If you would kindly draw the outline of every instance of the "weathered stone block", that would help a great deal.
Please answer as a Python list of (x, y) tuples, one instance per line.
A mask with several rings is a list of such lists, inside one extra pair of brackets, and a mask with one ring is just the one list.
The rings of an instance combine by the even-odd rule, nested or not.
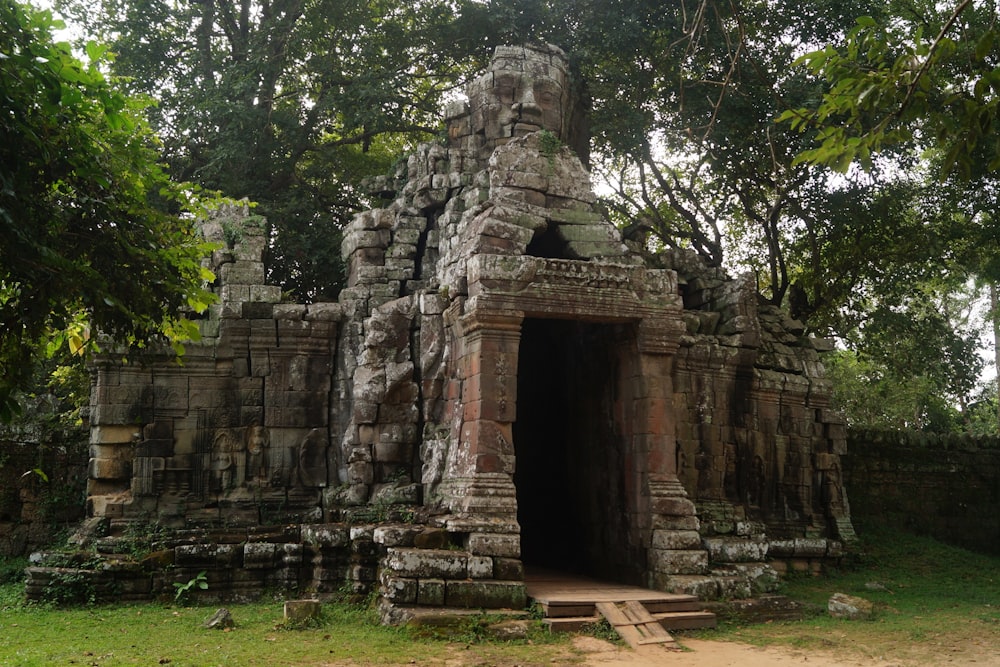
[(757, 540), (746, 538), (712, 537), (704, 540), (705, 545), (709, 552), (710, 558), (713, 562), (732, 563), (763, 561), (766, 557), (768, 550), (768, 543), (762, 539)]
[(89, 464), (88, 469), (88, 473), (91, 479), (101, 480), (130, 479), (132, 471), (132, 465), (130, 461), (109, 459), (101, 459), (91, 458)]
[(656, 549), (679, 550), (686, 550), (695, 549), (701, 546), (702, 540), (700, 534), (695, 530), (672, 530), (654, 529), (652, 543), (652, 547)]
[(398, 576), (418, 578), (435, 578), (448, 579), (465, 578), (468, 570), (468, 554), (449, 550), (429, 550), (402, 548), (389, 548), (385, 563), (386, 568)]
[(669, 516), (695, 516), (695, 506), (693, 502), (686, 498), (678, 497), (658, 497), (653, 499), (652, 504), (652, 510), (657, 513)]
[(446, 605), (452, 607), (494, 609), (524, 609), (527, 603), (526, 591), (523, 582), (497, 581), (446, 581)]
[(100, 444), (127, 444), (139, 439), (141, 434), (138, 428), (132, 425), (104, 425), (91, 428), (91, 443)]
[(418, 605), (431, 606), (444, 606), (445, 602), (446, 582), (441, 579), (419, 579), (416, 602)]
[(493, 558), (486, 556), (470, 556), (468, 560), (468, 577), (474, 579), (492, 579), (494, 576), (494, 562)]
[(243, 566), (248, 569), (269, 569), (275, 567), (280, 563), (280, 559), (277, 545), (270, 543), (256, 542), (258, 543), (248, 543), (243, 546)]
[(472, 555), (520, 558), (520, 534), (514, 534), (472, 533), (468, 538), (468, 550)]
[(390, 602), (397, 604), (414, 604), (417, 602), (418, 584), (418, 580), (398, 577), (385, 577), (380, 588), (380, 592), (383, 598)]
[(319, 618), (321, 613), (321, 602), (316, 599), (310, 599), (306, 600), (290, 600), (284, 602), (284, 622), (293, 626), (305, 624)]
[(422, 530), (419, 526), (407, 525), (384, 525), (376, 528), (373, 533), (373, 541), (378, 544), (388, 547), (412, 547), (414, 544), (414, 536)]
[(722, 599), (742, 599), (749, 598), (752, 593), (750, 581), (747, 578), (739, 576), (720, 576), (716, 578), (718, 582), (720, 595)]
[(839, 593), (834, 593), (830, 598), (828, 602), (828, 612), (832, 617), (853, 620), (869, 620), (873, 617), (874, 611), (874, 606), (871, 601), (855, 596)]
[(519, 559), (505, 558), (494, 558), (494, 575), (497, 580), (523, 581), (525, 575), (523, 562)]
[(421, 549), (442, 549), (450, 544), (450, 540), (449, 533), (442, 529), (426, 527), (414, 536), (414, 546)]
[(821, 558), (826, 556), (827, 552), (827, 540), (823, 538), (796, 538), (794, 544), (794, 555), (799, 558)]
[(253, 302), (276, 304), (281, 301), (281, 288), (278, 286), (264, 285), (251, 285), (249, 292), (249, 300)]
[(242, 567), (242, 548), (235, 544), (192, 544), (190, 545), (180, 545), (175, 548), (175, 565), (179, 568), (206, 569)]
[(314, 303), (309, 305), (305, 314), (305, 320), (310, 321), (335, 322), (342, 320), (343, 315), (343, 307), (341, 304), (332, 302), (324, 302), (320, 303)]
[(670, 574), (704, 574), (708, 572), (709, 566), (708, 552), (700, 550), (672, 550), (650, 549), (650, 562), (653, 570)]
[(348, 528), (344, 524), (332, 523), (326, 524), (303, 524), (302, 529), (302, 543), (324, 547), (346, 547), (349, 541), (348, 532)]

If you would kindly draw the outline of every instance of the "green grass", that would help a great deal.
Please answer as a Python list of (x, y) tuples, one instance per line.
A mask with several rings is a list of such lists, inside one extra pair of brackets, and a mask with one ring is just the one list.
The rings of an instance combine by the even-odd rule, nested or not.
[(152, 604), (63, 608), (23, 604), (21, 584), (0, 585), (0, 666), (69, 665), (98, 665), (102, 667), (167, 664), (173, 667), (225, 665), (318, 665), (341, 664), (376, 665), (440, 664), (459, 655), (468, 656), (470, 664), (545, 664), (569, 651), (567, 640), (536, 630), (527, 641), (510, 642), (484, 641), (477, 623), (471, 622), (447, 640), (415, 637), (409, 630), (380, 626), (369, 607), (337, 603), (325, 604), (322, 622), (300, 631), (282, 627), (283, 602), (277, 601), (228, 606), (237, 624), (232, 631), (209, 630), (200, 627), (218, 608), (214, 606), (189, 607)]
[[(486, 638), (483, 619), (469, 622), (442, 640), (379, 624), (370, 606), (326, 603), (321, 624), (301, 630), (283, 629), (281, 600), (229, 606), (238, 626), (229, 633), (200, 627), (218, 608), (155, 604), (61, 608), (23, 603), (19, 572), (25, 562), (0, 562), (0, 667), (47, 665), (154, 665), (191, 666), (232, 665), (439, 665), (443, 664), (525, 666), (581, 662), (565, 636), (551, 636), (535, 625), (529, 640), (504, 643)], [(715, 631), (691, 633), (697, 637), (834, 652), (866, 662), (884, 658), (918, 665), (959, 664), (1000, 664), (1000, 558), (974, 553), (901, 532), (861, 527), (862, 547), (840, 570), (821, 577), (799, 576), (787, 580), (782, 593), (824, 608), (833, 592), (857, 595), (875, 602), (876, 614), (872, 621), (842, 621), (820, 615), (796, 622), (741, 625), (728, 621)]]
[(861, 549), (838, 571), (819, 577), (805, 575), (788, 578), (780, 592), (794, 599), (815, 604), (824, 610), (831, 593), (839, 592), (862, 597), (875, 603), (875, 617), (870, 621), (835, 620), (823, 614), (802, 621), (744, 626), (726, 622), (717, 630), (699, 636), (748, 642), (755, 644), (781, 644), (804, 648), (820, 648), (870, 659), (885, 657), (910, 660), (920, 664), (939, 664), (947, 657), (958, 658), (984, 651), (1000, 663), (1000, 559), (945, 545), (931, 539), (899, 531), (861, 526)]

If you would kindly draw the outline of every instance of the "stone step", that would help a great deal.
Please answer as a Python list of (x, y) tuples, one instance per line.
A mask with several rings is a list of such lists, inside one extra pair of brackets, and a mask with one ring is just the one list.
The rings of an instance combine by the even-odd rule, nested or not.
[[(543, 599), (537, 600), (547, 618), (576, 617), (588, 617), (596, 614), (596, 603), (614, 595), (602, 591), (600, 595), (593, 595), (593, 599)], [(701, 604), (695, 595), (665, 593), (650, 591), (648, 596), (641, 601), (651, 613), (684, 612), (701, 610)]]
[[(715, 614), (709, 611), (680, 611), (676, 612), (662, 612), (652, 613), (653, 618), (657, 620), (665, 630), (669, 631), (698, 629), (715, 627), (717, 620)], [(595, 614), (571, 617), (553, 617), (544, 619), (543, 623), (553, 632), (579, 632), (589, 625), (599, 622), (601, 617)]]
[(605, 618), (622, 638), (633, 648), (651, 644), (658, 644), (663, 645), (675, 643), (674, 639), (640, 602), (632, 600), (619, 602), (600, 602), (596, 605), (599, 613)]
[(705, 538), (702, 542), (709, 552), (710, 560), (714, 563), (724, 562), (728, 563), (761, 562), (765, 560), (768, 552), (768, 543), (765, 537), (763, 535), (752, 537), (715, 537)]

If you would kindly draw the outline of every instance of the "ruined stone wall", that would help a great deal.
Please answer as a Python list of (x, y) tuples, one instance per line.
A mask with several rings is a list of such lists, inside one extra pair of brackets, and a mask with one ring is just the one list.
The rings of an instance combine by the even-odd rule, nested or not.
[(332, 485), (328, 467), (331, 374), (340, 312), (338, 304), (281, 304), (280, 288), (265, 284), (263, 261), (264, 226), (244, 208), (230, 207), (221, 211), (203, 231), (207, 239), (223, 245), (212, 257), (220, 302), (198, 321), (203, 340), (187, 345), (182, 361), (168, 355), (147, 354), (132, 361), (110, 353), (97, 359), (91, 397), (91, 452), (88, 497), (90, 515), (126, 523), (138, 521), (174, 528), (239, 526), (326, 519), (324, 494)]
[(1000, 439), (993, 437), (974, 438), (970, 436), (853, 429), (848, 434), (848, 448), (843, 460), (852, 513), (860, 524), (882, 524), (900, 527), (971, 549), (1000, 555)]
[(844, 541), (854, 540), (840, 459), (846, 448), (844, 421), (829, 406), (830, 386), (824, 377), (819, 351), (829, 346), (804, 335), (804, 327), (776, 308), (760, 304), (752, 277), (730, 278), (720, 270), (706, 267), (693, 253), (676, 252), (666, 260), (682, 276), (686, 330), (674, 362), (675, 405), (678, 409), (678, 475), (698, 507), (704, 541), (714, 562), (755, 560), (765, 555), (772, 559), (818, 559), (840, 556)]
[[(34, 550), (48, 545), (61, 532), (69, 530), (83, 517), (87, 471), (87, 431), (85, 427), (70, 426), (57, 422), (57, 410), (42, 397), (28, 405), (24, 414), (12, 423), (0, 425), (0, 556), (24, 556)], [(30, 471), (42, 470), (47, 480)]]

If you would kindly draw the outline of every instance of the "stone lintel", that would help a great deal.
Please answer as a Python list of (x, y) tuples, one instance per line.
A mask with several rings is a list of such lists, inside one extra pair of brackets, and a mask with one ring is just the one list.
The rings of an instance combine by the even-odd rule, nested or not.
[[(519, 311), (530, 317), (545, 317), (603, 322), (656, 322), (649, 327), (646, 347), (650, 352), (671, 353), (676, 349), (684, 327), (680, 317), (682, 309), (674, 272), (650, 271), (636, 267), (585, 261), (485, 255), (471, 257), (468, 264), (470, 297), (465, 309), (467, 313), (481, 310), (498, 311)], [(651, 281), (656, 289), (649, 289), (648, 281)]]

